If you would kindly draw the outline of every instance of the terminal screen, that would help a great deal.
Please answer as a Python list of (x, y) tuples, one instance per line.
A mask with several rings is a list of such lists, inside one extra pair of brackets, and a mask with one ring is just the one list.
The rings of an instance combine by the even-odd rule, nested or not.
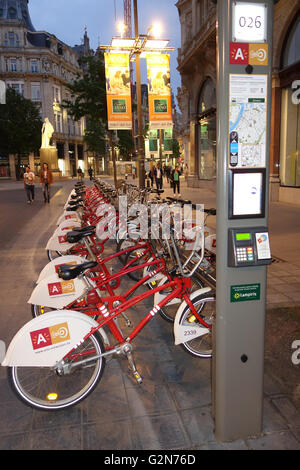
[(250, 216), (263, 216), (263, 172), (244, 172), (236, 172), (233, 174), (232, 211), (233, 217)]
[(251, 240), (251, 234), (249, 233), (240, 233), (236, 234), (236, 240), (238, 241), (247, 240)]

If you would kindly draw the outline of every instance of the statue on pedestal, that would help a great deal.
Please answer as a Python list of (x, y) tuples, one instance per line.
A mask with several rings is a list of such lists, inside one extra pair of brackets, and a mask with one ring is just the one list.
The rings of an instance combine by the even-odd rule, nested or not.
[(46, 117), (43, 124), (42, 129), (42, 143), (41, 148), (52, 148), (50, 145), (50, 141), (52, 136), (54, 132), (54, 129), (51, 123), (47, 117)]

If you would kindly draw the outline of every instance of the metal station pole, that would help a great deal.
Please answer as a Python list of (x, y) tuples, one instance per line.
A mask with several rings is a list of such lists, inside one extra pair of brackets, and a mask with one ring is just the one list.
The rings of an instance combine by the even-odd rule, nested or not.
[(217, 115), (217, 262), (216, 317), (214, 328), (214, 353), (212, 367), (212, 398), (216, 440), (228, 441), (260, 434), (262, 429), (264, 360), (264, 339), (266, 300), (266, 265), (271, 262), (268, 234), (268, 197), (271, 99), (271, 78), (273, 14), (274, 0), (240, 0), (217, 0), (217, 66), (218, 70)]

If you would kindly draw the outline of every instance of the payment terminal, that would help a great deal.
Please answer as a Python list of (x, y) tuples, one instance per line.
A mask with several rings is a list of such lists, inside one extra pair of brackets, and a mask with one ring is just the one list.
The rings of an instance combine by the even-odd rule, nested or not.
[(265, 227), (258, 227), (252, 228), (230, 228), (228, 231), (228, 267), (244, 267), (266, 265), (270, 264), (272, 262), (270, 250), (269, 237), (268, 229)]

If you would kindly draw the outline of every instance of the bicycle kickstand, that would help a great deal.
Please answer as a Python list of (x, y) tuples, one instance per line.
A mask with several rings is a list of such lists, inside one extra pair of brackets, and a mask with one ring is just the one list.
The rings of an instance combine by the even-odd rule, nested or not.
[(137, 370), (135, 364), (133, 357), (132, 351), (132, 347), (130, 344), (126, 344), (126, 345), (123, 350), (123, 351), (126, 355), (128, 360), (129, 366), (132, 372), (134, 377), (136, 380), (138, 384), (140, 384), (144, 381), (143, 380), (141, 376)]

